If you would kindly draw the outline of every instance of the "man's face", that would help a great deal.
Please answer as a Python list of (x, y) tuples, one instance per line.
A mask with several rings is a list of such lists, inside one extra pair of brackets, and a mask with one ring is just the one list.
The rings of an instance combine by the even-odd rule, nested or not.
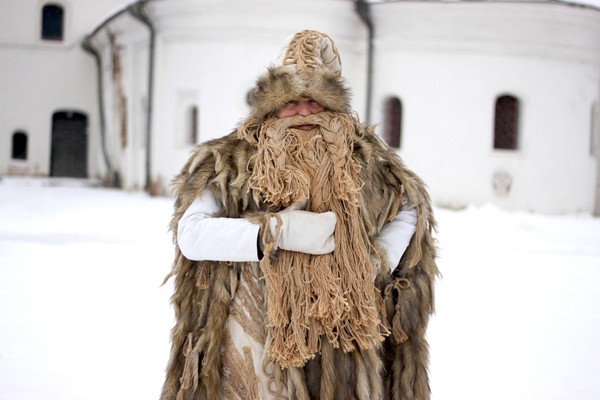
[[(278, 118), (282, 118), (296, 116), (306, 116), (318, 113), (324, 111), (324, 107), (313, 99), (307, 98), (301, 98), (301, 99), (289, 101), (280, 108), (276, 114)], [(295, 128), (307, 131), (312, 129), (317, 125), (311, 124), (306, 124), (293, 127)]]

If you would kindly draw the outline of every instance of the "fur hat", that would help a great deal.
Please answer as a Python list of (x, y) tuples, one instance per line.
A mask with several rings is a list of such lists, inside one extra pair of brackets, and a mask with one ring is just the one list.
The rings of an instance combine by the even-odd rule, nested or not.
[(258, 78), (256, 85), (250, 94), (249, 99), (252, 109), (252, 116), (260, 120), (275, 112), (288, 101), (305, 97), (315, 100), (328, 110), (340, 112), (350, 112), (350, 92), (341, 76), (341, 59), (333, 40), (326, 34), (310, 30), (304, 30), (294, 35), (288, 41), (276, 63), (268, 68), (267, 72)]

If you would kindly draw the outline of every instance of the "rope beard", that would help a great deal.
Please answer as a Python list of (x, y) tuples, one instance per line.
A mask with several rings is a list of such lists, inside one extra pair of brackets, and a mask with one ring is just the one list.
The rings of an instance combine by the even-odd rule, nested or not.
[[(359, 168), (352, 156), (355, 121), (347, 114), (323, 112), (308, 117), (272, 118), (259, 125), (253, 120), (246, 120), (238, 132), (241, 137), (257, 145), (258, 151), (253, 158), (254, 166), (250, 182), (251, 187), (259, 190), (267, 202), (272, 203), (275, 209), (281, 209), (303, 198), (308, 199), (305, 209), (314, 212), (332, 211), (336, 214), (335, 247), (333, 253), (317, 256), (303, 253), (279, 250), (274, 258), (269, 257), (270, 245), (265, 245), (265, 255), (260, 264), (266, 283), (269, 339), (267, 345), (267, 355), (283, 368), (302, 366), (319, 352), (322, 340), (327, 339), (335, 349), (341, 347), (345, 352), (376, 347), (388, 332), (380, 317), (381, 298), (373, 282), (375, 271), (369, 256), (369, 243), (358, 209), (358, 191), (360, 187)], [(313, 123), (319, 126), (307, 132), (289, 127)], [(265, 218), (265, 226), (273, 214)]]

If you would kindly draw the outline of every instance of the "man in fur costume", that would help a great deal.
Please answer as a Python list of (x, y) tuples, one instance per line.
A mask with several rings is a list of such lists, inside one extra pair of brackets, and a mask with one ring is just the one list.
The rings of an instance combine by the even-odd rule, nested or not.
[(259, 78), (251, 96), (252, 114), (230, 135), (202, 144), (195, 150), (173, 183), (177, 198), (171, 226), (177, 250), (173, 270), (176, 325), (172, 331), (172, 348), (162, 400), (207, 399), (429, 399), (427, 325), (434, 307), (433, 284), (438, 271), (435, 262), (436, 252), (432, 235), (435, 226), (429, 198), (421, 180), (349, 109), (349, 92), (342, 79), (340, 57), (333, 41), (323, 33), (303, 30), (289, 41), (278, 63)]

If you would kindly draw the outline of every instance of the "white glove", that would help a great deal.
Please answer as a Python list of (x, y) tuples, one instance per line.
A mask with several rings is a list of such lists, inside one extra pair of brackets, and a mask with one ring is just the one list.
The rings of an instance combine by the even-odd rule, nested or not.
[[(335, 249), (334, 233), (336, 222), (336, 214), (330, 211), (322, 213), (317, 213), (298, 209), (303, 207), (304, 202), (298, 202), (275, 214), (280, 217), (282, 222), (280, 235), (276, 247), (286, 250), (301, 252), (309, 254), (318, 255), (326, 254), (331, 252)], [(272, 217), (269, 221), (269, 230), (272, 236), (276, 237), (278, 221), (277, 217)]]

